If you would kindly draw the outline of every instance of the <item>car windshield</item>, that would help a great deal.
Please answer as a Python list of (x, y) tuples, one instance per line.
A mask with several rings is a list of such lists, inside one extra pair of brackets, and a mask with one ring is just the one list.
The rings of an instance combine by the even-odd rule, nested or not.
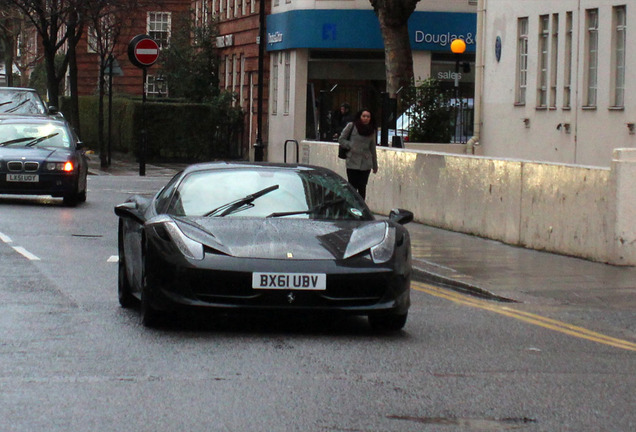
[(47, 111), (43, 103), (38, 94), (33, 91), (20, 89), (8, 88), (0, 88), (0, 113), (7, 114), (45, 114)]
[(0, 123), (0, 147), (50, 147), (71, 148), (71, 143), (70, 136), (65, 127), (51, 123)]
[(372, 216), (366, 204), (342, 178), (309, 169), (305, 170), (282, 170), (250, 168), (241, 170), (215, 170), (194, 172), (187, 175), (175, 191), (166, 213), (178, 216), (209, 217), (247, 217), (296, 218), (334, 220), (371, 220)]

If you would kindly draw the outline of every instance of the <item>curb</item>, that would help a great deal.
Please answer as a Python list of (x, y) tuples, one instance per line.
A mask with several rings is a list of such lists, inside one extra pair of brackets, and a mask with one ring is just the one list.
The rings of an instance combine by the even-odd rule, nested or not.
[[(457, 277), (461, 277), (461, 274), (455, 274), (454, 277), (448, 276), (432, 269), (433, 265), (417, 259), (413, 259), (412, 270), (413, 278), (418, 281), (430, 283), (442, 286), (462, 293), (489, 300), (510, 303), (519, 303), (516, 300), (500, 296), (475, 284), (457, 280)], [(445, 268), (439, 267), (443, 270)]]

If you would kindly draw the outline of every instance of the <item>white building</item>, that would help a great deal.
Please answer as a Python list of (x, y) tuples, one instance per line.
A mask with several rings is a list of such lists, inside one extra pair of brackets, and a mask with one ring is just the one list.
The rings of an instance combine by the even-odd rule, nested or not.
[(482, 119), (481, 130), (477, 130), (483, 155), (606, 167), (610, 165), (613, 148), (636, 148), (636, 55), (634, 31), (636, 27), (636, 2), (632, 0), (533, 0), (529, 1), (499, 0), (479, 0), (478, 14), (483, 20), (482, 44), (476, 63), (484, 62), (483, 91), (475, 97)]
[[(271, 14), (267, 18), (267, 49), (270, 53), (267, 161), (284, 161), (284, 143), (289, 140), (317, 139), (318, 107), (321, 95), (329, 95), (329, 109), (335, 109), (343, 102), (349, 102), (355, 111), (364, 107), (374, 108), (376, 115), (381, 93), (386, 89), (386, 78), (384, 60), (384, 47), (378, 20), (368, 0), (272, 0)], [(447, 77), (455, 72), (455, 59), (450, 52), (450, 42), (459, 36), (467, 42), (467, 52), (461, 61), (473, 62), (476, 43), (476, 0), (421, 0), (410, 19), (409, 28), (413, 56), (415, 79), (423, 79), (433, 75)], [(463, 76), (461, 85), (472, 89), (474, 85), (474, 72)], [(288, 162), (296, 156), (293, 148), (289, 148)]]

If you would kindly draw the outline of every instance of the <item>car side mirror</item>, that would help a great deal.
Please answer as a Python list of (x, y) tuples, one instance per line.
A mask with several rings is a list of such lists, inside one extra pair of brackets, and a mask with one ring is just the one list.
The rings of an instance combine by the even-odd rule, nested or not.
[(83, 142), (81, 141), (77, 141), (76, 144), (76, 148), (77, 150), (81, 150), (85, 148), (85, 146)]
[(402, 209), (391, 209), (389, 216), (389, 220), (397, 223), (403, 225), (413, 221), (414, 217), (413, 213), (411, 211)]
[(139, 212), (137, 203), (133, 201), (128, 201), (121, 204), (115, 206), (114, 211), (116, 215), (122, 218), (127, 218), (132, 219), (141, 224), (145, 223), (144, 222), (142, 217)]
[(50, 114), (54, 115), (59, 113), (59, 109), (55, 106), (49, 106), (48, 108), (49, 114)]

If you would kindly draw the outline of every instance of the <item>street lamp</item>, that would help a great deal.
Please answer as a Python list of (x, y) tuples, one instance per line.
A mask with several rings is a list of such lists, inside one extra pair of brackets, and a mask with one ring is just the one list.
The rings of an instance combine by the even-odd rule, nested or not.
[[(466, 49), (466, 44), (463, 39), (457, 38), (452, 41), (450, 47), (452, 52), (456, 55), (455, 64), (454, 86), (455, 112), (455, 133), (454, 131), (455, 138), (454, 142), (457, 142), (457, 127), (458, 113), (460, 118), (463, 117), (463, 111), (460, 111), (462, 107), (460, 106), (462, 105), (459, 101), (459, 71), (460, 55), (464, 53)], [(460, 143), (461, 141), (463, 124), (463, 121), (459, 121), (459, 125)]]

